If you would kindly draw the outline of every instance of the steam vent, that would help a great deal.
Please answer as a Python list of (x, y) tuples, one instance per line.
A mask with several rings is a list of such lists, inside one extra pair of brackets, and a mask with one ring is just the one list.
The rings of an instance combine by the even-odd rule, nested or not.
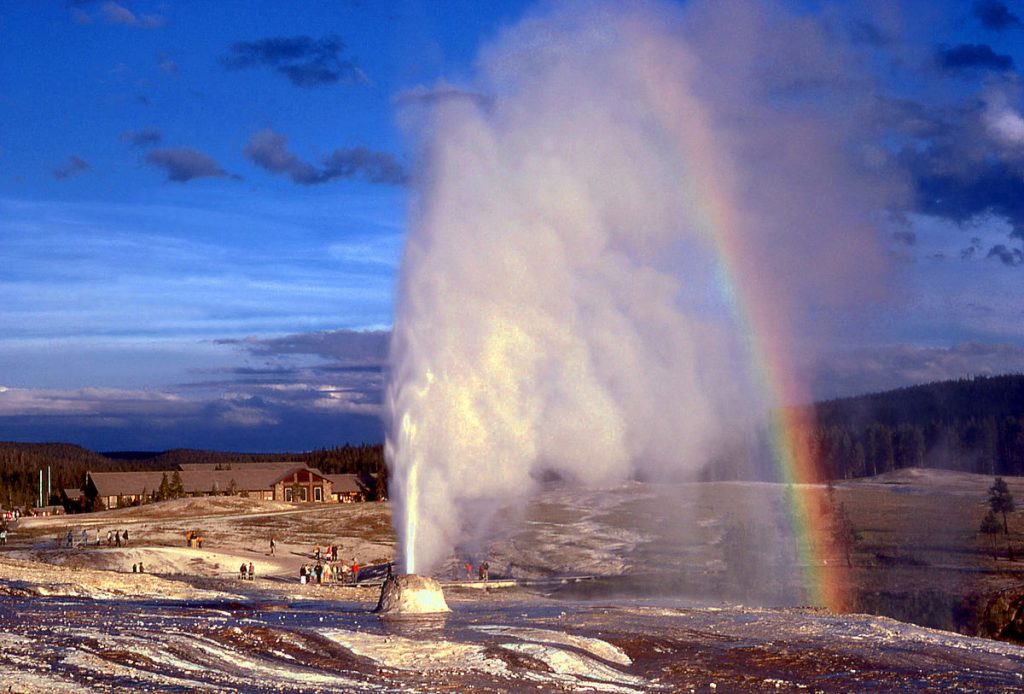
[(397, 615), (427, 614), (451, 612), (446, 602), (439, 582), (432, 578), (413, 574), (403, 574), (390, 577), (383, 583), (380, 598), (375, 612), (382, 614)]

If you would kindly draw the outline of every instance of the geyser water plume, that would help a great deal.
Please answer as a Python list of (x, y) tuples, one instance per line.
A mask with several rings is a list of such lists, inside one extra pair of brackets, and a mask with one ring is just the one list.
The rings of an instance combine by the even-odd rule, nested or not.
[(680, 8), (654, 3), (570, 3), (509, 29), (480, 55), (478, 82), (461, 95), (446, 84), (424, 113), (411, 114), (422, 140), (412, 217), (403, 261), (391, 350), (387, 447), (397, 530), (406, 572), (428, 573), (450, 557), (455, 547), (484, 543), (493, 513), (523, 504), (546, 474), (587, 486), (611, 485), (631, 476), (689, 478), (755, 422), (778, 395), (745, 367), (754, 351), (775, 354), (794, 349), (804, 301), (818, 309), (843, 301), (854, 287), (877, 286), (878, 251), (865, 211), (881, 204), (879, 190), (848, 158), (835, 132), (850, 136), (857, 114), (852, 108), (834, 114), (799, 95), (791, 101), (757, 71), (773, 52), (797, 55), (784, 64), (796, 80), (826, 57), (833, 72), (843, 64), (825, 31), (753, 3), (706, 2)]

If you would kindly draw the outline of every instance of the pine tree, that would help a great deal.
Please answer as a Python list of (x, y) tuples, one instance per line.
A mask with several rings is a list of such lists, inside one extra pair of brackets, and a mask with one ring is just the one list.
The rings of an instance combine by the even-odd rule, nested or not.
[(1007, 514), (1015, 511), (1015, 505), (1013, 497), (1005, 481), (1000, 477), (996, 477), (992, 486), (989, 490), (989, 497), (988, 501), (990, 509), (993, 514), (1001, 514), (1003, 522), (1003, 530), (1006, 538), (1008, 558), (1012, 561), (1013, 557), (1012, 547), (1009, 536)]
[(1002, 528), (995, 513), (990, 509), (982, 520), (979, 531), (989, 536), (991, 541), (992, 549), (993, 559), (997, 558), (995, 537)]
[(173, 473), (170, 484), (170, 494), (171, 498), (179, 498), (185, 495), (182, 479), (179, 471), (175, 470)]
[(996, 477), (992, 487), (989, 488), (989, 495), (988, 504), (993, 513), (1002, 514), (1004, 534), (1008, 534), (1008, 527), (1007, 514), (1015, 511), (1015, 502), (1006, 482), (1002, 477)]
[(387, 499), (388, 495), (388, 470), (386, 466), (381, 466), (376, 478), (375, 484), (374, 495), (375, 500), (379, 501)]

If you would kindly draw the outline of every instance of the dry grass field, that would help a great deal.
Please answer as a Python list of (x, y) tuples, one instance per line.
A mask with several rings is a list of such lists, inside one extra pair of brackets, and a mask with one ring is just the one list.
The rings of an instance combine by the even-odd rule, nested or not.
[[(792, 539), (784, 485), (731, 482), (663, 485), (629, 483), (613, 490), (546, 489), (520, 512), (499, 514), (490, 524), (486, 541), (464, 541), (435, 575), (448, 581), (464, 577), (463, 562), (489, 560), (492, 577), (535, 579), (556, 576), (598, 576), (602, 579), (575, 586), (565, 597), (653, 597), (783, 606), (810, 604), (802, 583), (809, 570), (850, 584), (850, 610), (886, 615), (929, 626), (1012, 639), (1022, 637), (1013, 627), (1024, 592), (1024, 562), (1007, 560), (1005, 539), (998, 535), (994, 559), (991, 539), (978, 532), (992, 478), (944, 471), (906, 470), (874, 478), (841, 483), (833, 488), (834, 499), (844, 506), (859, 536), (851, 551), (852, 568), (840, 557), (832, 557), (825, 566), (801, 566)], [(338, 544), (342, 559), (381, 567), (396, 554), (389, 504), (373, 503), (319, 506), (258, 501), (231, 496), (179, 500), (87, 515), (22, 520), (0, 557), (71, 567), (127, 572), (135, 562), (144, 562), (149, 572), (182, 578), (233, 579), (241, 562), (253, 562), (258, 575), (292, 583), (316, 545)], [(1011, 538), (1018, 557), (1024, 555), (1024, 512), (1010, 517)], [(106, 531), (127, 528), (131, 539), (128, 547), (106, 547)], [(185, 547), (185, 531), (200, 530), (204, 537), (203, 550)], [(90, 534), (88, 547), (65, 548), (67, 530), (78, 544), (83, 528)], [(1010, 489), (1024, 506), (1024, 479), (1009, 479)], [(278, 545), (273, 557), (268, 553), (271, 535)], [(94, 546), (97, 530), (103, 545)]]

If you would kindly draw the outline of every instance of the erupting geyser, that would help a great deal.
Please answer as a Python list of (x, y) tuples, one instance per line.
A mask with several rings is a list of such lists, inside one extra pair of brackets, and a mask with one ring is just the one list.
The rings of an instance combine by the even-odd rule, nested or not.
[(388, 615), (432, 614), (450, 612), (439, 583), (434, 578), (410, 574), (389, 576), (383, 583), (381, 593), (375, 612)]
[[(864, 175), (872, 160), (851, 145), (864, 126), (856, 108), (827, 109), (828, 101), (805, 95), (801, 84), (853, 94), (839, 74), (850, 68), (832, 33), (766, 2), (591, 2), (553, 4), (503, 32), (481, 52), (475, 79), (466, 91), (445, 83), (407, 95), (403, 117), (420, 138), (413, 204), (397, 295), (387, 395), (387, 460), (403, 571), (427, 574), (453, 558), (456, 546), (471, 554), (484, 550), (496, 512), (524, 506), (543, 478), (592, 487), (615, 485), (633, 477), (693, 479), (711, 459), (734, 461), (769, 407), (805, 400), (792, 364), (811, 361), (811, 328), (823, 331), (830, 309), (866, 287), (879, 286), (877, 237), (865, 211), (884, 208), (882, 189)], [(801, 321), (801, 307), (814, 307), (813, 320)]]

